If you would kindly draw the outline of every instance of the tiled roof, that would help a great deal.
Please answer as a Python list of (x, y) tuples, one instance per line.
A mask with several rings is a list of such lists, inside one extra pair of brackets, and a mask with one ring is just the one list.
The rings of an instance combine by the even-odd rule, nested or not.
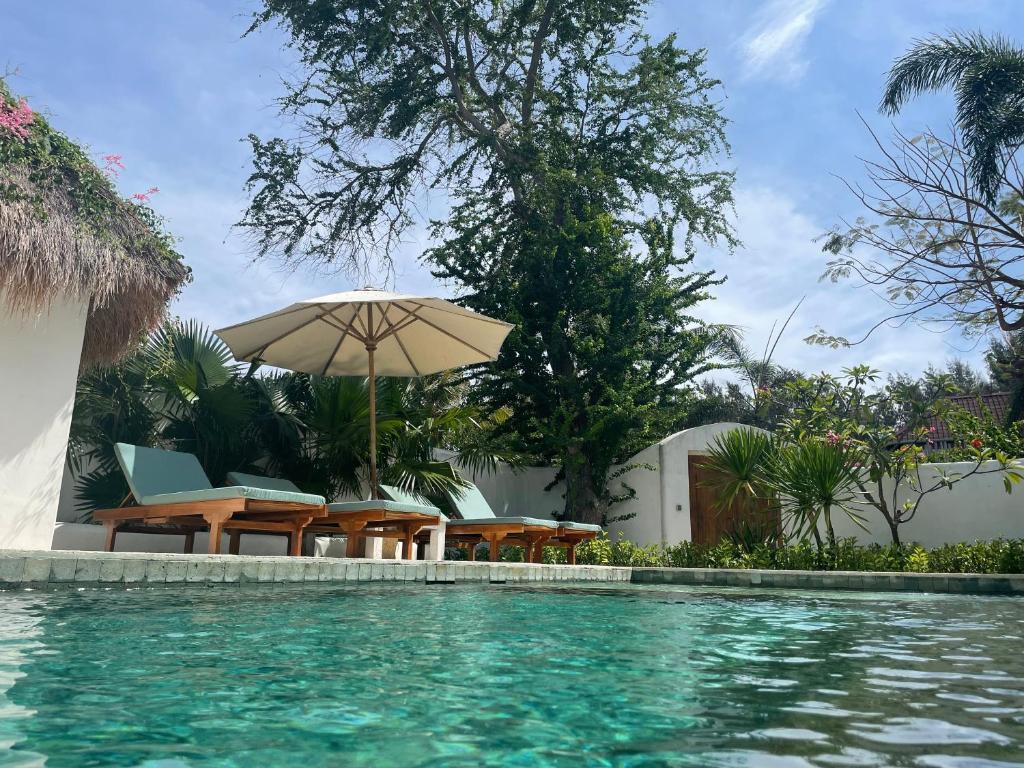
[[(1011, 404), (1011, 395), (1008, 391), (978, 395), (958, 395), (947, 397), (948, 402), (955, 407), (962, 408), (977, 417), (984, 417), (987, 413), (996, 422), (1002, 424), (1005, 420)], [(932, 415), (926, 418), (924, 425), (929, 428), (935, 427), (935, 431), (931, 436), (933, 441), (953, 440), (953, 436), (944, 421), (936, 415)], [(905, 435), (900, 435), (901, 439), (905, 439)]]

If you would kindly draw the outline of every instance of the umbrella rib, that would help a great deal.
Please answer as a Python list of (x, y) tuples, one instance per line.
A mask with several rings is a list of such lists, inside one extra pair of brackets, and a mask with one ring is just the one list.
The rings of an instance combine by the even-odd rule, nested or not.
[[(326, 376), (329, 368), (345, 339), (348, 336), (351, 329), (351, 321), (343, 330), (336, 345), (329, 356), (320, 375)], [(331, 315), (333, 319), (338, 319), (334, 317), (333, 310)]]
[(366, 323), (363, 320), (359, 311), (364, 305), (364, 303), (360, 303), (353, 317), (353, 325), (356, 320), (358, 320), (362, 330), (363, 337), (362, 339), (365, 343), (372, 338), (372, 334)]
[[(328, 311), (333, 322), (328, 321), (326, 317), (322, 318), (325, 322), (338, 330), (348, 334), (365, 344), (367, 339), (357, 332), (353, 327), (353, 321), (344, 321), (338, 318), (334, 313), (336, 309), (332, 309)], [(356, 307), (356, 315), (362, 304), (360, 302)]]
[(496, 359), (492, 356), (470, 343), (428, 320), (422, 317), (417, 315), (417, 319), (457, 342), (471, 349), (481, 355), (488, 360)]
[(404, 308), (399, 306), (400, 311), (406, 312), (407, 316), (393, 324), (389, 323), (389, 329), (382, 334), (378, 339), (381, 340), (397, 333), (413, 324), (420, 319), (418, 315)]
[(389, 328), (388, 334), (393, 335), (405, 357), (417, 376), (421, 376), (422, 375), (412, 359), (403, 342), (395, 329), (394, 331), (395, 326), (387, 319), (385, 314), (385, 320)]
[(387, 320), (386, 316), (389, 309), (393, 306), (393, 302), (384, 303), (381, 313), (381, 319), (376, 328), (372, 329), (373, 337), (379, 340), (380, 338), (378, 335), (386, 322), (390, 327), (390, 323)]

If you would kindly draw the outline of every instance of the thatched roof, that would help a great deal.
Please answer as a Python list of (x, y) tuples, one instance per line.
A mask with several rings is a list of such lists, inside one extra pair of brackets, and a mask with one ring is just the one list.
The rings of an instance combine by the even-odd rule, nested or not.
[[(90, 301), (82, 357), (82, 367), (115, 362), (147, 335), (165, 316), (167, 303), (187, 280), (190, 273), (150, 210), (120, 197), (109, 180), (78, 146), (53, 129), (37, 113), (23, 136), (0, 125), (0, 296), (17, 311), (28, 313), (43, 310), (64, 295)], [(0, 80), (0, 95), (9, 109), (13, 102)]]

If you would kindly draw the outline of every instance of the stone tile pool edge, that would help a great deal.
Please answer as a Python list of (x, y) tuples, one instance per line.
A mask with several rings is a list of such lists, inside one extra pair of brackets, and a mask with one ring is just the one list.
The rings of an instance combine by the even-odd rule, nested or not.
[(935, 574), (872, 572), (828, 572), (731, 569), (648, 568), (595, 566), (539, 565), (522, 563), (416, 562), (386, 560), (228, 555), (0, 550), (0, 590), (70, 586), (74, 585), (133, 586), (164, 584), (204, 584), (239, 585), (264, 583), (333, 582), (477, 583), (511, 584), (538, 582), (648, 584), (827, 590), (927, 592), (939, 593), (1024, 595), (1024, 574)]
[(135, 586), (161, 584), (241, 584), (315, 582), (498, 583), (572, 582), (629, 583), (630, 568), (591, 566), (539, 565), (522, 563), (456, 562), (437, 562), (272, 556), (54, 551), (28, 551), (0, 550), (0, 589), (52, 587), (83, 584), (107, 586)]
[(961, 574), (885, 572), (804, 571), (782, 570), (668, 568), (632, 568), (631, 582), (642, 584), (665, 584), (699, 586), (769, 588), (820, 590), (840, 590), (886, 592), (917, 592), (992, 595), (1024, 595), (1024, 574)]

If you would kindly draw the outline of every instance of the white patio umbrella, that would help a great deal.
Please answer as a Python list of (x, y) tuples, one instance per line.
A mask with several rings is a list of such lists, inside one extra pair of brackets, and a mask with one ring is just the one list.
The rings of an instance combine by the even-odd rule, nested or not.
[(368, 376), (369, 385), (370, 429), (370, 479), (372, 498), (377, 496), (375, 375), (415, 377), (495, 359), (512, 325), (463, 308), (445, 300), (364, 288), (300, 301), (276, 312), (216, 331), (239, 361), (261, 360), (269, 365), (324, 376)]

